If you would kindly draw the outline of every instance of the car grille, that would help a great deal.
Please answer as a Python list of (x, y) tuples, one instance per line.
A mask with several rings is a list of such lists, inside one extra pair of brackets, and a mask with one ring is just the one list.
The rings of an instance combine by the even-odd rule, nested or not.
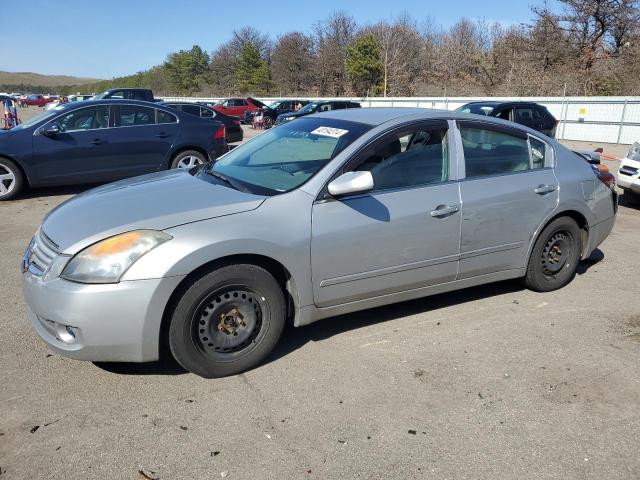
[(624, 166), (620, 168), (619, 173), (624, 175), (631, 176), (632, 176), (638, 173), (638, 168), (630, 167), (628, 166)]
[(41, 276), (47, 272), (53, 261), (59, 254), (59, 247), (39, 229), (33, 239), (31, 250), (28, 254), (28, 267), (30, 271), (36, 275)]

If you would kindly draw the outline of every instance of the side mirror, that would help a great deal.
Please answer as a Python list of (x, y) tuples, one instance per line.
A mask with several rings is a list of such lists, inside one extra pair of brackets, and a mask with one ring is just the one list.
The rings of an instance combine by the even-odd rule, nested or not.
[(54, 123), (45, 127), (41, 130), (42, 135), (49, 137), (54, 137), (58, 136), (61, 132), (60, 126)]
[(372, 190), (374, 187), (374, 182), (371, 172), (367, 171), (351, 171), (343, 174), (328, 184), (328, 192), (334, 197), (343, 196), (349, 194), (363, 193)]

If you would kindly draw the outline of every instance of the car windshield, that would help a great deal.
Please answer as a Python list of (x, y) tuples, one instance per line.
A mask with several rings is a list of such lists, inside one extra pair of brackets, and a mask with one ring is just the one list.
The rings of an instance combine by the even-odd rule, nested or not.
[(287, 192), (300, 186), (314, 175), (345, 148), (371, 128), (369, 125), (327, 118), (303, 118), (296, 121), (271, 129), (229, 152), (214, 163), (201, 170), (202, 177), (214, 176), (235, 188), (257, 194), (272, 195)]
[(12, 128), (11, 130), (20, 130), (29, 128), (34, 125), (42, 121), (55, 116), (65, 109), (67, 105), (61, 105), (51, 109), (43, 111), (23, 122)]
[(318, 103), (313, 102), (306, 105), (299, 110), (298, 109), (298, 113), (310, 113), (317, 107)]
[(459, 107), (456, 111), (464, 113), (468, 113), (481, 115), (490, 116), (494, 109), (495, 109), (495, 105), (489, 104), (469, 104)]
[(281, 101), (273, 101), (275, 102), (271, 102), (268, 106), (268, 108), (273, 109), (277, 109), (278, 106), (282, 103), (284, 103)]

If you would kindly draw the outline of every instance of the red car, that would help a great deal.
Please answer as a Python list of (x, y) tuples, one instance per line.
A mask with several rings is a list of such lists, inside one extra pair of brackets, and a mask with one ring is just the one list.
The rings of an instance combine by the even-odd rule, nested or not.
[(41, 107), (55, 100), (55, 98), (46, 98), (42, 95), (29, 95), (29, 96), (20, 100), (21, 105), (37, 106)]
[(259, 111), (266, 105), (261, 102), (253, 98), (249, 97), (247, 98), (229, 98), (221, 100), (212, 107), (215, 110), (227, 115), (238, 116), (241, 120), (245, 120), (245, 112), (254, 112)]

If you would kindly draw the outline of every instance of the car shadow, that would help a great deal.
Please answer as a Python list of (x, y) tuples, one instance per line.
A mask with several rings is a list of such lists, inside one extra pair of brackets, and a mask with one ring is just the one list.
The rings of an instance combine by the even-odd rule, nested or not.
[(582, 260), (577, 267), (576, 272), (578, 275), (582, 275), (588, 271), (591, 267), (597, 264), (602, 261), (605, 257), (604, 253), (597, 247), (588, 258)]
[(275, 361), (302, 347), (307, 343), (321, 341), (346, 332), (392, 321), (404, 317), (418, 314), (434, 312), (440, 309), (490, 297), (512, 293), (524, 290), (523, 286), (516, 280), (509, 280), (431, 296), (399, 303), (324, 319), (301, 328), (287, 327), (279, 343), (264, 364)]
[(86, 184), (56, 187), (50, 187), (30, 188), (26, 191), (19, 194), (14, 201), (43, 198), (48, 197), (68, 195), (76, 195), (103, 184), (105, 183), (95, 183), (91, 184)]
[(92, 362), (95, 366), (110, 373), (121, 375), (163, 375), (167, 376), (172, 375), (180, 375), (190, 373), (177, 363), (177, 361), (170, 355), (164, 355), (161, 360), (153, 362), (139, 363), (117, 362)]
[(618, 202), (619, 206), (636, 209), (640, 209), (640, 194), (635, 195), (626, 191), (618, 197)]

